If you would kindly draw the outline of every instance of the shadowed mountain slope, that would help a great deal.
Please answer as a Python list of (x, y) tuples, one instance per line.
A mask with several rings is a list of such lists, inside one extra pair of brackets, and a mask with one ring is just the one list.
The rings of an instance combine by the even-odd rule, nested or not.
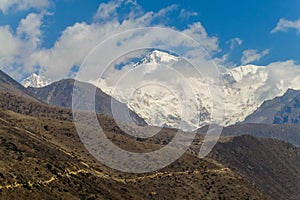
[(1, 70), (0, 71), (0, 91), (3, 93), (11, 93), (16, 95), (25, 97), (30, 99), (33, 101), (37, 101), (36, 99), (32, 98), (31, 93), (27, 91), (28, 90)]
[(245, 119), (243, 123), (255, 123), (268, 124), (295, 123), (300, 123), (300, 103), (299, 105), (300, 97), (300, 91), (289, 89), (283, 96), (277, 97), (273, 100), (265, 101), (254, 113), (250, 115)]
[[(128, 109), (126, 105), (116, 100), (110, 96), (106, 94), (100, 89), (91, 84), (82, 82), (76, 81), (72, 79), (65, 79), (51, 84), (47, 86), (40, 88), (35, 88), (29, 87), (28, 90), (33, 93), (35, 97), (51, 105), (57, 106), (61, 107), (72, 108), (72, 97), (74, 91), (78, 92), (78, 96), (81, 98), (78, 107), (82, 107), (84, 110), (88, 110), (90, 111), (95, 110), (98, 114), (102, 114), (108, 116), (113, 117), (112, 105), (117, 107), (118, 112), (114, 114), (114, 118), (118, 118), (116, 119), (127, 122), (133, 120), (133, 122), (139, 125), (146, 125), (145, 121), (135, 113), (129, 109)], [(93, 100), (90, 98), (95, 98), (94, 108), (93, 106)]]

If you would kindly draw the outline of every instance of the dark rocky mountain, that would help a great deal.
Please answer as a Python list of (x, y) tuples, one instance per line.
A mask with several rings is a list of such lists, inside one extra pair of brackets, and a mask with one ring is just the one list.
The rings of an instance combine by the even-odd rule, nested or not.
[(243, 123), (254, 123), (271, 124), (276, 123), (274, 124), (287, 123), (299, 123), (300, 111), (299, 107), (300, 91), (289, 89), (283, 96), (277, 97), (273, 100), (265, 101), (254, 113), (250, 115), (245, 119)]
[(277, 113), (276, 114), (274, 120), (274, 124), (291, 123), (296, 124), (300, 124), (300, 91), (298, 91), (296, 96), (289, 102)]
[[(35, 88), (29, 87), (28, 90), (31, 93), (37, 98), (51, 105), (57, 106), (61, 107), (72, 108), (72, 96), (74, 89), (81, 94), (77, 95), (80, 96), (80, 99), (78, 107), (90, 111), (94, 109), (97, 113), (113, 117), (113, 113), (111, 107), (112, 102), (117, 108), (118, 112), (114, 114), (114, 118), (128, 123), (132, 121), (139, 125), (146, 125), (145, 121), (135, 113), (129, 109), (126, 105), (120, 102), (103, 92), (101, 89), (97, 88), (91, 84), (77, 81), (75, 85), (75, 80), (71, 79), (65, 79), (51, 84), (47, 86), (40, 88)], [(95, 107), (92, 107), (92, 99), (95, 95)]]

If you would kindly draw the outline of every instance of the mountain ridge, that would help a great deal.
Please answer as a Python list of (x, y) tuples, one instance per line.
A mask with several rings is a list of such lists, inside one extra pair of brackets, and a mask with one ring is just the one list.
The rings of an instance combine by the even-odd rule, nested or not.
[[(214, 87), (215, 82), (206, 78), (186, 76), (183, 74), (187, 82), (191, 84), (196, 99), (192, 99), (189, 101), (196, 103), (199, 110), (199, 117), (195, 116), (193, 120), (187, 120), (183, 119), (179, 111), (180, 103), (174, 96), (164, 93), (166, 95), (161, 95), (162, 90), (148, 87), (146, 88), (138, 88), (139, 91), (134, 91), (134, 99), (132, 96), (132, 91), (123, 91), (119, 94), (113, 93), (114, 89), (114, 85), (110, 85), (103, 79), (96, 81), (91, 81), (91, 83), (98, 87), (104, 92), (119, 101), (126, 104), (130, 109), (144, 119), (149, 124), (155, 126), (173, 127), (174, 128), (179, 127), (182, 121), (185, 125), (185, 130), (194, 130), (212, 122), (213, 121), (212, 110), (214, 106), (212, 103), (213, 99), (218, 99), (211, 96), (210, 87)], [(225, 112), (224, 119), (221, 125), (226, 126), (242, 122), (258, 108), (263, 102), (284, 94), (288, 88), (300, 89), (297, 81), (274, 83), (269, 80), (272, 68), (262, 66), (250, 65), (246, 65), (230, 69), (222, 68), (221, 76), (224, 81), (224, 86), (221, 86), (225, 96)], [(140, 61), (135, 63), (130, 67), (135, 68), (140, 65), (154, 66), (159, 65), (165, 65), (172, 66), (181, 61), (180, 57), (158, 50), (151, 50), (144, 58), (140, 58)], [(157, 70), (156, 67), (150, 70)], [(138, 75), (143, 77), (143, 74)], [(297, 78), (300, 80), (300, 76)]]
[[(146, 122), (134, 112), (128, 109), (126, 105), (116, 100), (112, 97), (106, 94), (100, 89), (91, 84), (74, 80), (75, 79), (64, 79), (53, 83), (47, 86), (39, 88), (35, 88), (31, 87), (27, 88), (35, 97), (49, 104), (56, 106), (68, 108), (72, 108), (73, 107), (72, 103), (74, 90), (79, 91), (81, 97), (80, 104), (85, 105), (85, 107), (89, 107), (92, 112), (94, 108), (96, 113), (118, 118), (118, 120), (129, 120), (128, 117), (132, 118), (133, 122), (139, 125), (145, 126)], [(111, 108), (112, 103), (118, 107), (119, 111), (118, 116), (113, 116), (113, 112)], [(95, 89), (95, 106), (96, 107), (92, 108), (93, 105), (86, 105), (91, 103), (92, 94)], [(126, 115), (127, 111), (129, 111), (129, 116)]]
[[(272, 81), (273, 67), (257, 66), (251, 64), (234, 68), (221, 68), (221, 76), (224, 81), (224, 85), (215, 87), (221, 87), (224, 92), (225, 98), (225, 113), (224, 120), (220, 125), (227, 126), (244, 121), (246, 117), (253, 113), (263, 102), (284, 94), (288, 88), (300, 89), (298, 82), (300, 75), (290, 82), (282, 81), (278, 83)], [(135, 112), (144, 118), (149, 125), (159, 126), (178, 127), (178, 119), (180, 119), (186, 124), (190, 126), (190, 130), (194, 130), (212, 122), (213, 118), (212, 114), (213, 100), (218, 98), (212, 97), (209, 90), (213, 88), (216, 83), (208, 78), (195, 77), (183, 74), (183, 75), (194, 91), (199, 111), (200, 121), (194, 120), (194, 122), (186, 121), (180, 117), (181, 115), (178, 111), (175, 99), (169, 95), (160, 96), (160, 90), (156, 91), (151, 89), (147, 89), (139, 88), (135, 94), (141, 94), (131, 98), (132, 91), (126, 92), (119, 94), (113, 93), (114, 89), (114, 85), (109, 85), (104, 79), (99, 81), (96, 85), (108, 94), (112, 95), (117, 99), (126, 104)], [(146, 66), (167, 65), (172, 67), (174, 63), (172, 59), (173, 55), (169, 55), (171, 62), (162, 62), (160, 63), (155, 60), (151, 63), (151, 59), (147, 59)], [(151, 110), (158, 115), (152, 115), (151, 112), (143, 112), (146, 110)], [(169, 53), (163, 52), (164, 57)], [(143, 62), (143, 59), (141, 59), (140, 66)], [(156, 70), (154, 66), (152, 70)], [(144, 76), (147, 76), (146, 71)], [(143, 77), (143, 74), (138, 75)]]
[[(297, 103), (298, 100), (299, 102), (300, 96), (300, 91), (291, 89), (288, 89), (286, 93), (281, 96), (280, 96), (268, 101), (266, 101), (254, 112), (246, 118), (243, 122), (244, 123), (254, 123), (271, 124), (292, 123), (298, 123), (300, 122), (296, 120), (300, 117), (299, 111), (299, 107)], [(293, 116), (294, 118), (295, 120), (293, 121)], [(293, 115), (294, 112), (294, 116), (291, 115)]]

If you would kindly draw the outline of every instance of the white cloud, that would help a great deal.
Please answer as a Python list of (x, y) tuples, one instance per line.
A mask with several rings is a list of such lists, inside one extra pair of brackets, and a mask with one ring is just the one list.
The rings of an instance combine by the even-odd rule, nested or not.
[(184, 19), (185, 20), (190, 18), (191, 17), (197, 16), (200, 15), (196, 12), (188, 11), (185, 9), (181, 9), (179, 16), (180, 19)]
[(230, 40), (225, 43), (230, 44), (230, 49), (232, 49), (236, 46), (238, 45), (238, 46), (242, 45), (243, 41), (242, 39), (238, 38), (234, 38)]
[[(106, 3), (101, 3), (96, 14), (94, 16), (94, 22), (90, 24), (83, 22), (75, 24), (66, 28), (51, 48), (42, 48), (41, 45), (43, 34), (41, 28), (43, 25), (43, 18), (47, 13), (43, 11), (41, 14), (31, 13), (21, 20), (15, 31), (8, 26), (4, 26), (0, 27), (0, 40), (1, 44), (0, 51), (0, 64), (4, 70), (19, 80), (23, 77), (37, 70), (48, 78), (55, 80), (68, 77), (72, 74), (72, 68), (80, 65), (91, 50), (101, 42), (115, 34), (135, 28), (156, 26), (169, 28), (163, 18), (171, 12), (178, 10), (178, 5), (172, 5), (162, 9), (157, 12), (144, 12), (140, 6), (134, 1), (113, 0)], [(170, 46), (174, 47), (182, 45), (183, 41), (183, 37), (176, 36), (172, 33), (167, 33), (163, 30), (159, 31), (154, 31), (150, 30), (146, 35), (132, 35), (126, 43), (127, 47), (138, 41), (141, 45), (148, 46), (156, 46), (168, 50)], [(218, 38), (209, 36), (200, 22), (189, 25), (187, 29), (180, 32), (184, 35), (185, 34), (193, 38), (203, 46), (209, 53), (213, 54), (220, 51), (218, 44)], [(39, 3), (34, 4), (34, 1), (26, 0), (15, 0), (5, 3), (2, 0), (2, 8), (6, 11), (11, 8), (25, 9), (29, 7), (40, 8), (49, 5), (43, 0)], [(130, 13), (120, 15), (117, 11), (122, 6), (128, 6)], [(109, 49), (106, 53), (112, 53), (116, 55), (123, 49), (116, 46)], [(190, 59), (200, 54), (191, 50), (188, 55)], [(164, 40), (169, 46), (159, 44), (159, 40)], [(206, 60), (197, 57), (196, 60), (203, 64)], [(22, 8), (18, 3), (24, 3)]]
[(11, 75), (15, 78), (18, 79), (22, 77), (24, 73), (32, 73), (35, 69), (36, 66), (34, 65), (35, 61), (32, 58), (33, 53), (37, 51), (41, 41), (42, 33), (41, 28), (42, 24), (43, 14), (29, 13), (25, 18), (21, 20), (17, 28), (16, 34), (9, 26), (0, 26), (0, 44), (1, 42), (0, 51), (0, 62), (1, 68)]
[(163, 17), (167, 14), (173, 11), (178, 9), (178, 6), (176, 5), (173, 5), (169, 6), (160, 10), (157, 14), (154, 15), (157, 17)]
[(50, 4), (49, 0), (1, 0), (0, 3), (0, 11), (1, 11), (5, 14), (7, 14), (11, 9), (22, 10), (27, 10), (31, 8), (38, 9), (36, 10), (41, 10), (47, 8)]
[(213, 54), (214, 52), (218, 52), (221, 51), (218, 44), (218, 38), (213, 36), (209, 36), (202, 24), (199, 22), (197, 22), (188, 26), (188, 29), (184, 30), (183, 33), (188, 35), (189, 36), (194, 39), (202, 45), (204, 49), (208, 51), (208, 53)]
[(75, 66), (79, 66), (84, 59), (92, 49), (106, 37), (109, 31), (113, 31), (116, 26), (118, 26), (118, 22), (115, 22), (105, 26), (101, 24), (93, 24), (89, 25), (85, 23), (77, 23), (72, 26), (67, 28), (59, 39), (51, 49), (46, 49), (38, 51), (33, 54), (33, 59), (41, 66), (41, 70), (49, 77), (55, 80), (56, 79), (68, 76), (72, 67)]
[(12, 34), (12, 31), (9, 26), (1, 26), (0, 29), (0, 62), (2, 66), (6, 66), (13, 62), (14, 58), (17, 56), (18, 52), (22, 45), (22, 41), (18, 38)]
[[(118, 20), (119, 16), (118, 9), (129, 5), (131, 10), (126, 17), (127, 19), (129, 18), (133, 18), (141, 15), (142, 13), (143, 15), (142, 9), (138, 3), (134, 0), (111, 0), (106, 3), (101, 3), (99, 4), (97, 12), (94, 14), (93, 19), (94, 21), (99, 22), (107, 23), (109, 21), (113, 21)], [(121, 21), (125, 19), (120, 19)]]
[[(0, 51), (0, 65), (10, 74), (15, 78), (19, 80), (23, 77), (38, 70), (40, 73), (53, 80), (70, 77), (74, 66), (80, 66), (91, 50), (104, 40), (118, 33), (132, 29), (144, 27), (158, 26), (164, 28), (170, 28), (174, 30), (174, 27), (168, 27), (167, 23), (160, 19), (169, 13), (177, 9), (176, 5), (169, 6), (157, 12), (143, 12), (139, 5), (133, 1), (116, 1), (118, 0), (100, 4), (96, 16), (103, 18), (90, 23), (80, 22), (68, 27), (63, 31), (52, 48), (44, 48), (40, 46), (43, 36), (41, 29), (43, 25), (43, 17), (46, 13), (38, 14), (34, 13), (28, 14), (25, 18), (20, 21), (18, 28), (14, 31), (7, 26), (0, 27), (0, 40), (1, 44)], [(146, 46), (155, 46), (162, 49), (168, 50), (183, 46), (188, 47), (187, 51), (185, 55), (195, 63), (204, 67), (207, 66), (208, 61), (205, 53), (199, 57), (199, 51), (194, 46), (194, 44), (185, 44), (184, 37), (187, 35), (196, 41), (213, 57), (216, 53), (221, 51), (219, 46), (217, 37), (210, 36), (200, 22), (188, 25), (185, 30), (179, 31), (183, 35), (181, 36), (162, 30), (158, 31), (150, 30), (142, 34), (134, 34), (119, 42), (133, 49), (139, 47), (133, 45), (140, 44)], [(119, 55), (125, 47), (120, 46), (116, 41), (115, 46), (108, 47), (101, 59), (106, 59), (105, 54), (110, 54)], [(121, 6), (130, 4), (130, 10), (126, 18), (123, 18), (118, 15), (117, 9)], [(224, 62), (224, 59), (215, 59), (213, 60), (218, 63)], [(99, 63), (99, 56), (95, 62)], [(162, 40), (166, 44), (160, 44)], [(136, 5), (133, 9), (132, 5)], [(99, 14), (100, 10), (102, 14)]]
[(34, 48), (34, 49), (40, 44), (41, 40), (42, 33), (41, 29), (43, 16), (42, 14), (29, 13), (25, 18), (21, 20), (17, 29), (17, 33), (19, 38), (22, 38), (22, 40), (26, 40), (30, 42), (32, 48)]
[(299, 34), (300, 32), (300, 19), (299, 19), (295, 21), (290, 21), (283, 18), (281, 18), (278, 23), (276, 27), (271, 31), (271, 33), (275, 33), (280, 31), (285, 32), (289, 31), (287, 30), (290, 29), (296, 29)]
[(268, 87), (262, 87), (258, 89), (257, 93), (262, 94), (260, 98), (261, 101), (265, 100), (265, 97), (271, 94), (271, 96), (281, 96), (286, 90), (290, 88), (297, 89), (299, 90), (300, 88), (299, 84), (300, 80), (300, 65), (298, 65), (292, 60), (287, 60), (289, 61), (278, 62), (274, 62), (267, 65), (265, 69), (266, 70), (268, 75), (264, 85)]
[(100, 4), (96, 13), (94, 16), (94, 19), (97, 20), (104, 20), (102, 21), (113, 19), (117, 16), (117, 12), (116, 9), (120, 7), (122, 3), (122, 0), (114, 0), (106, 3), (102, 3)]
[[(129, 14), (130, 17), (121, 21), (118, 18), (116, 10), (122, 3), (121, 1), (113, 1), (106, 4), (101, 4), (97, 12), (96, 16), (104, 19), (112, 14), (113, 18), (106, 22), (102, 20), (89, 24), (83, 22), (74, 24), (73, 26), (67, 27), (55, 44), (52, 48), (39, 50), (34, 52), (31, 57), (35, 65), (41, 67), (40, 71), (46, 76), (54, 80), (66, 77), (70, 75), (73, 66), (78, 66), (82, 63), (84, 59), (93, 48), (101, 42), (115, 34), (128, 30), (143, 27), (148, 27), (153, 25), (153, 21), (161, 21), (156, 19), (162, 18), (169, 12), (177, 9), (177, 6), (169, 6), (155, 13), (153, 12), (149, 12), (137, 15), (132, 13), (136, 12), (132, 9)], [(141, 45), (150, 46), (155, 44), (162, 48), (166, 48), (168, 51), (168, 46), (159, 46), (159, 44), (156, 44), (159, 38), (170, 44), (172, 46), (181, 45), (183, 39), (166, 33), (163, 31), (152, 31), (139, 35), (133, 35), (128, 39), (135, 42), (126, 41), (127, 46), (139, 41)], [(220, 51), (218, 44), (218, 38), (214, 37), (210, 37), (201, 23), (194, 23), (181, 33), (188, 35), (196, 40), (211, 54)], [(118, 46), (111, 46), (104, 54), (107, 53), (117, 55), (123, 50)], [(160, 27), (168, 27), (163, 24), (159, 24)], [(99, 15), (99, 10), (103, 11), (101, 15)], [(106, 55), (102, 55), (102, 59), (105, 59)], [(139, 12), (141, 9), (137, 8)]]
[(244, 51), (243, 52), (243, 56), (242, 54), (241, 62), (243, 65), (248, 64), (252, 62), (258, 61), (263, 57), (268, 54), (269, 54), (270, 50), (269, 49), (263, 50), (265, 51), (260, 52), (257, 50), (253, 49), (249, 49)]

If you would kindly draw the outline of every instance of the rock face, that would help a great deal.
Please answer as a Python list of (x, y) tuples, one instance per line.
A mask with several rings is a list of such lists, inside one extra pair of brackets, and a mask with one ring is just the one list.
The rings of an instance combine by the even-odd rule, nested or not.
[(266, 101), (252, 114), (245, 119), (244, 123), (254, 123), (273, 124), (292, 123), (299, 124), (300, 116), (300, 107), (299, 103), (300, 99), (300, 91), (289, 89), (283, 96), (277, 97), (276, 98), (272, 100)]
[(297, 93), (295, 97), (289, 102), (277, 113), (276, 114), (274, 118), (274, 124), (291, 123), (296, 124), (300, 124), (300, 91), (294, 92)]

